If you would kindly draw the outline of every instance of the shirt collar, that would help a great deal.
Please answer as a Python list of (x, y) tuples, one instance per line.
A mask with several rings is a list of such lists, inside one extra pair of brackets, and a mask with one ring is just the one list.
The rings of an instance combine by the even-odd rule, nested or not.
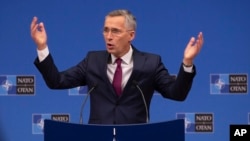
[[(130, 47), (130, 48), (128, 52), (123, 56), (121, 58), (123, 63), (124, 62), (126, 64), (130, 64), (132, 60), (132, 56), (133, 50), (131, 46)], [(116, 57), (112, 54), (111, 53), (111, 58), (112, 64), (114, 64), (116, 59), (118, 58)]]

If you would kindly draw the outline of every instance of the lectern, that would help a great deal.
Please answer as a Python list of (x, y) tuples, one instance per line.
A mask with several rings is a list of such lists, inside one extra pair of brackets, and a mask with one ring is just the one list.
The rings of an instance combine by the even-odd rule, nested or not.
[(102, 125), (82, 124), (68, 123), (50, 120), (45, 120), (44, 131), (44, 141), (185, 141), (185, 128), (183, 119), (179, 119), (177, 120), (170, 121), (155, 123), (140, 124), (118, 125)]

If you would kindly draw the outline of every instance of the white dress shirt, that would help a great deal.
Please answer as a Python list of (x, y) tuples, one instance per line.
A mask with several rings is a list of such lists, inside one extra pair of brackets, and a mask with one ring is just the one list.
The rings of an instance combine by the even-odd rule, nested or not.
[[(128, 80), (131, 75), (133, 67), (133, 61), (132, 56), (133, 50), (131, 46), (130, 47), (130, 48), (128, 52), (123, 56), (121, 57), (122, 61), (121, 65), (122, 69), (122, 88), (123, 90)], [(108, 64), (107, 69), (107, 74), (110, 81), (112, 84), (114, 75), (117, 65), (115, 62), (115, 61), (117, 58), (113, 55), (111, 53), (111, 62), (112, 63)]]

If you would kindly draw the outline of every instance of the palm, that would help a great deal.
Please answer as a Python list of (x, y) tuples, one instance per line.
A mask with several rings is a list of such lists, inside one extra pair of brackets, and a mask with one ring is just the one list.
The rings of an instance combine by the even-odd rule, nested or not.
[(193, 60), (199, 52), (203, 44), (203, 38), (202, 33), (199, 33), (198, 38), (197, 36), (197, 40), (196, 41), (194, 37), (192, 37), (187, 45), (185, 50), (184, 53), (184, 59), (187, 60)]
[(33, 35), (33, 38), (36, 44), (45, 44), (47, 40), (47, 37), (45, 31), (41, 31), (37, 29)]

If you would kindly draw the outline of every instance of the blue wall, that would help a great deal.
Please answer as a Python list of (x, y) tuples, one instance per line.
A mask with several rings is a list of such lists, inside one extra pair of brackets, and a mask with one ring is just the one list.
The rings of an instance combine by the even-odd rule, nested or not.
[[(179, 0), (153, 0), (138, 1), (128, 0), (124, 1), (120, 0), (107, 0), (103, 1), (93, 0), (77, 0), (73, 1), (61, 0), (39, 0), (0, 0), (0, 78), (2, 78), (0, 89), (0, 141), (16, 141), (20, 140), (39, 141), (43, 141), (43, 135), (35, 132), (34, 118), (37, 114), (46, 118), (53, 114), (69, 114), (70, 122), (78, 124), (80, 107), (84, 96), (80, 95), (69, 95), (69, 90), (50, 90), (46, 85), (40, 74), (33, 64), (36, 55), (36, 47), (30, 36), (30, 23), (33, 16), (37, 16), (40, 21), (44, 21), (48, 36), (48, 43), (50, 50), (59, 69), (63, 70), (79, 62), (86, 55), (87, 51), (94, 50), (101, 50), (105, 49), (104, 43), (101, 31), (103, 26), (104, 16), (111, 10), (123, 8), (131, 10), (137, 18), (138, 28), (133, 44), (140, 50), (156, 53), (161, 55), (164, 63), (172, 74), (176, 74), (182, 60), (184, 49), (191, 36), (196, 36), (201, 30), (204, 34), (205, 42), (203, 48), (195, 61), (197, 68), (197, 72), (192, 89), (186, 101), (179, 102), (163, 99), (160, 95), (156, 94), (153, 98), (151, 108), (151, 122), (158, 122), (176, 119), (178, 114), (182, 113), (187, 116), (193, 116), (197, 113), (212, 114), (213, 118), (213, 132), (186, 132), (186, 141), (199, 140), (205, 141), (218, 140), (229, 141), (229, 124), (250, 124), (250, 100), (249, 91), (238, 93), (225, 92), (213, 93), (213, 84), (211, 77), (218, 75), (225, 84), (226, 78), (233, 74), (244, 74), (247, 79), (245, 88), (249, 89), (248, 80), (248, 75), (250, 71), (250, 64), (249, 60), (250, 48), (250, 42), (249, 38), (250, 28), (250, 2), (247, 0), (230, 0), (226, 1), (220, 0), (206, 0), (202, 1), (196, 0), (183, 1)], [(20, 75), (25, 76), (34, 76), (35, 84), (35, 90), (34, 94), (28, 95), (6, 94), (3, 78), (7, 77), (10, 82)], [(84, 113), (84, 123), (86, 123), (88, 118), (89, 107), (87, 102)]]

